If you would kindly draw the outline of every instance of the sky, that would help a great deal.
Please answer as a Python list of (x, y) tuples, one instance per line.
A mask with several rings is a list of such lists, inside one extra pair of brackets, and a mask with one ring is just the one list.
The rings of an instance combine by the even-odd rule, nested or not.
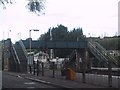
[(7, 5), (7, 9), (3, 10), (1, 5), (0, 8), (0, 40), (5, 39), (9, 37), (11, 38), (13, 42), (17, 41), (20, 39), (25, 39), (29, 37), (29, 30), (32, 29), (39, 29), (39, 32), (31, 31), (31, 36), (34, 40), (39, 38), (41, 34), (43, 34), (48, 31), (49, 28), (51, 27), (55, 27), (60, 24), (64, 25), (64, 26), (68, 27), (68, 30), (73, 30), (73, 28), (77, 28), (82, 27), (83, 31), (83, 34), (87, 36), (87, 37), (91, 36), (96, 37), (101, 36), (99, 37), (108, 36), (113, 36), (118, 33), (118, 4), (119, 0), (46, 0), (45, 4), (45, 8), (44, 12), (45, 14), (38, 16), (37, 15), (30, 12), (25, 7), (27, 3), (26, 0), (17, 0), (15, 1), (17, 2), (12, 5)]

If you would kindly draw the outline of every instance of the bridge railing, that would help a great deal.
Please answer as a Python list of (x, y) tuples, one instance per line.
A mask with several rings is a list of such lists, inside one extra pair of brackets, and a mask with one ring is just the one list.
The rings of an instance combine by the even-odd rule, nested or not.
[(15, 60), (15, 56), (18, 62), (18, 64), (20, 64), (20, 60), (19, 59), (16, 51), (13, 44), (11, 42), (11, 45), (13, 49), (12, 53)]
[[(88, 43), (88, 47), (89, 47), (92, 53), (96, 54), (98, 59), (103, 59), (107, 61), (108, 61), (106, 57), (100, 52), (102, 51), (99, 51), (96, 47), (95, 42), (93, 42), (89, 41)], [(99, 57), (98, 58), (98, 56), (99, 56)]]
[(96, 42), (96, 46), (101, 50), (104, 55), (105, 56), (109, 59), (107, 60), (111, 60), (115, 65), (117, 65), (117, 61), (111, 54), (110, 56), (110, 52), (109, 54), (106, 49), (101, 46), (98, 42)]
[(90, 40), (88, 44), (90, 44), (88, 46), (91, 44), (93, 46), (93, 50), (96, 49), (98, 50), (95, 50), (101, 54), (99, 55), (103, 55), (101, 56), (106, 59), (108, 62), (109, 60), (113, 62), (115, 66), (116, 65), (117, 67), (117, 60), (107, 52), (108, 51), (97, 42)]
[(25, 56), (27, 59), (28, 53), (27, 55), (27, 51), (21, 39), (19, 42), (23, 50)]

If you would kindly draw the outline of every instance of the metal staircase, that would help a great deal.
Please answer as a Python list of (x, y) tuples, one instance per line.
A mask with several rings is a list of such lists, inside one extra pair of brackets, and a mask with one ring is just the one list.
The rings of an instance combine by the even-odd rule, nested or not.
[(14, 46), (18, 57), (20, 62), (20, 72), (25, 73), (27, 72), (27, 51), (26, 51), (22, 42), (23, 41), (18, 41), (20, 42), (16, 42), (16, 44)]
[(17, 55), (17, 53), (15, 49), (13, 44), (12, 43), (11, 41), (11, 51), (10, 49), (11, 53), (11, 54), (10, 58), (11, 62), (10, 68), (12, 71), (19, 72), (20, 68), (19, 69), (20, 63), (20, 61)]
[(9, 39), (3, 41), (3, 45), (2, 49), (4, 50), (1, 51), (2, 55), (2, 61), (3, 59), (2, 66), (2, 70), (6, 70), (5, 69), (9, 71), (18, 72), (19, 72), (19, 68), (20, 62), (15, 49), (13, 43), (12, 44), (11, 39), (7, 38)]
[(71, 68), (69, 67), (74, 68), (75, 68), (75, 57), (76, 51), (74, 50), (71, 54), (67, 56), (66, 60), (63, 61), (63, 66), (67, 68)]
[[(110, 55), (110, 53), (107, 52), (107, 50), (100, 45), (99, 43), (91, 40), (88, 41), (88, 47), (90, 51), (97, 59), (101, 61), (105, 61), (107, 64), (110, 60), (114, 65), (117, 66), (117, 60), (114, 59), (115, 58)], [(107, 62), (106, 61), (107, 61)]]

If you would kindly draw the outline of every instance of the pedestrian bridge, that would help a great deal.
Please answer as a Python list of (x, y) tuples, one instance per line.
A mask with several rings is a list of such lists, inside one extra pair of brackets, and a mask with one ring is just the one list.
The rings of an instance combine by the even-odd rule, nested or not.
[(76, 52), (73, 53), (73, 57), (72, 55), (70, 56), (71, 60), (71, 63), (73, 59), (74, 61), (76, 60), (72, 58), (75, 56), (75, 55), (77, 51), (77, 55), (84, 60), (88, 61), (89, 54), (87, 53), (90, 52), (91, 52), (92, 55), (96, 57), (99, 62), (103, 62), (104, 67), (105, 66), (108, 66), (108, 62), (112, 62), (115, 66), (118, 66), (117, 60), (115, 60), (108, 52), (106, 56), (106, 53), (107, 51), (98, 43), (94, 41), (83, 39), (85, 40), (75, 41), (42, 41), (29, 39), (25, 40), (21, 40), (17, 42), (13, 45), (11, 41), (11, 39), (8, 39), (3, 42), (4, 44), (4, 51), (2, 52), (4, 57), (4, 65), (2, 66), (8, 66), (7, 69), (13, 71), (27, 72), (27, 63), (28, 59), (27, 54), (27, 50), (25, 49), (30, 49), (30, 42), (31, 44), (31, 49), (45, 49), (43, 50), (48, 49), (76, 49)]
[[(78, 49), (87, 48), (87, 40), (75, 41), (47, 41), (35, 40), (31, 40), (31, 48), (34, 49), (42, 48), (55, 49)], [(29, 49), (30, 47), (30, 39), (26, 39), (28, 40), (22, 40), (22, 42), (23, 42), (25, 47), (27, 48), (25, 49)]]
[[(2, 69), (5, 70), (16, 72), (27, 73), (28, 71), (28, 60), (27, 53), (28, 53), (26, 49), (29, 49), (30, 47), (30, 42), (31, 44), (31, 49), (40, 49), (40, 48), (44, 49), (48, 48), (49, 49), (77, 49), (68, 57), (70, 58), (69, 61), (64, 61), (63, 65), (67, 66), (68, 68), (71, 67), (75, 68), (77, 70), (81, 70), (82, 74), (82, 79), (80, 78), (84, 83), (92, 80), (96, 80), (98, 81), (93, 81), (91, 81), (95, 83), (101, 81), (100, 77), (102, 77), (102, 81), (103, 79), (105, 83), (108, 83), (109, 87), (114, 86), (116, 85), (116, 82), (114, 82), (117, 79), (116, 76), (114, 81), (114, 77), (112, 77), (112, 66), (114, 63), (114, 67), (118, 67), (118, 65), (120, 65), (108, 52), (106, 56), (106, 49), (102, 47), (99, 43), (92, 40), (86, 40), (86, 39), (79, 41), (37, 41), (28, 39), (26, 40), (21, 40), (17, 42), (14, 45), (11, 41), (11, 39), (7, 39), (2, 42), (0, 42), (0, 49), (2, 53), (0, 53), (1, 59), (2, 57)], [(107, 77), (104, 75), (97, 75), (96, 70), (94, 75), (93, 73), (92, 75), (93, 71), (93, 70), (91, 66), (92, 60), (90, 56), (90, 54), (91, 54), (97, 59), (98, 59), (98, 62), (105, 62), (101, 64), (104, 64), (108, 69), (107, 68), (108, 72), (107, 70), (108, 75)], [(78, 62), (78, 59), (80, 57), (82, 60), (82, 62)], [(85, 78), (90, 78), (89, 81), (85, 81), (88, 80)], [(31, 66), (34, 68), (35, 63)], [(90, 74), (87, 73), (88, 69)], [(76, 56), (80, 56), (77, 58)], [(96, 78), (97, 76), (98, 78), (98, 80)], [(115, 83), (114, 85), (111, 84)], [(73, 65), (77, 64), (76, 65), (76, 66)], [(75, 64), (73, 63), (76, 62)], [(113, 79), (113, 82), (112, 81)]]

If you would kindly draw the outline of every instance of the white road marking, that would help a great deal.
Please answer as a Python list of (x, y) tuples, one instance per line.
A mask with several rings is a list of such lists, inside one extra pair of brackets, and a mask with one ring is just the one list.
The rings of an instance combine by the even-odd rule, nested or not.
[(36, 87), (27, 87), (27, 89), (34, 89)]
[(37, 84), (34, 82), (26, 82), (23, 84)]
[(17, 75), (17, 77), (22, 78), (24, 78), (19, 75)]

